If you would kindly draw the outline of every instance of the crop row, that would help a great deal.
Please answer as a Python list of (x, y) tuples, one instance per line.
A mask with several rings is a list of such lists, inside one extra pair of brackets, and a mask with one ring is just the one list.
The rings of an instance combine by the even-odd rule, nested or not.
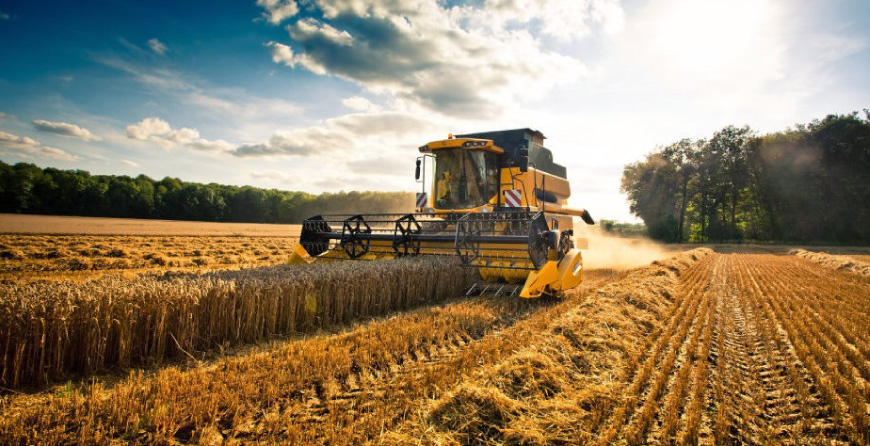
[[(758, 282), (761, 293), (776, 295), (778, 299), (767, 299), (761, 302), (769, 318), (783, 327), (800, 360), (805, 366), (829, 408), (836, 423), (843, 433), (855, 444), (870, 444), (870, 422), (867, 415), (867, 405), (870, 401), (870, 389), (866, 364), (866, 328), (870, 322), (866, 308), (867, 290), (859, 285), (839, 282), (823, 276), (814, 278), (810, 285), (807, 278), (809, 268), (802, 268), (784, 264), (781, 268), (765, 271)], [(854, 324), (861, 324), (865, 327), (864, 336), (852, 337), (853, 330), (845, 329)]]
[[(647, 339), (645, 347), (639, 353), (648, 355), (642, 364), (635, 365), (638, 361), (633, 357), (626, 368), (629, 374), (639, 366), (640, 372), (634, 375), (633, 381), (622, 393), (623, 401), (607, 423), (607, 428), (599, 440), (599, 444), (606, 445), (621, 435), (628, 444), (641, 444), (653, 419), (655, 409), (679, 354), (687, 355), (688, 351), (682, 351), (690, 329), (695, 326), (695, 333), (701, 333), (694, 323), (709, 306), (702, 293), (692, 292), (702, 287), (709, 278), (693, 275), (688, 280), (695, 279), (685, 292), (679, 293), (674, 313), (667, 319), (664, 331), (656, 330)], [(684, 382), (678, 382), (676, 386), (685, 385), (685, 379), (689, 377), (685, 373), (681, 377)]]
[(280, 335), (308, 332), (360, 319), (442, 300), (459, 295), (470, 284), (471, 272), (457, 265), (454, 259), (405, 259), (388, 262), (341, 262), (299, 266), (283, 266), (199, 274), (170, 274), (160, 277), (146, 276), (130, 279), (113, 276), (86, 282), (43, 282), (0, 286), (0, 386), (8, 388), (42, 384), (75, 373), (92, 373), (110, 368), (159, 363), (166, 359), (213, 349), (221, 346), (252, 342)]

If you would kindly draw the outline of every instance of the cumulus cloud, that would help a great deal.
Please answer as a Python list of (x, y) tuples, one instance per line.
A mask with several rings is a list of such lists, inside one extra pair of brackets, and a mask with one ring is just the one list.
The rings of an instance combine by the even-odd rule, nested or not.
[(624, 15), (618, 0), (571, 1), (557, 0), (488, 0), (485, 4), (484, 13), (489, 26), (496, 27), (521, 26), (528, 27), (539, 24), (541, 34), (563, 41), (582, 38), (590, 34), (596, 26), (609, 33), (615, 33), (621, 31), (624, 25)]
[(168, 47), (162, 42), (156, 38), (150, 38), (147, 43), (150, 49), (156, 53), (160, 55), (165, 55), (168, 51)]
[(356, 111), (378, 111), (382, 108), (378, 106), (367, 99), (363, 97), (357, 96), (352, 96), (354, 97), (347, 98), (342, 101), (342, 104), (346, 107)]
[(433, 133), (438, 126), (409, 112), (382, 111), (369, 107), (369, 111), (347, 114), (305, 127), (293, 129), (272, 131), (270, 136), (264, 140), (251, 142), (233, 143), (222, 140), (209, 140), (202, 137), (197, 129), (183, 127), (175, 128), (159, 117), (149, 117), (127, 127), (126, 132), (128, 138), (143, 141), (153, 142), (166, 149), (181, 147), (244, 158), (313, 157), (328, 158), (337, 153), (342, 153), (342, 164), (348, 166), (351, 171), (359, 171), (350, 165), (357, 160), (377, 159), (381, 168), (394, 166), (386, 161), (398, 149), (412, 149), (409, 153), (413, 155), (424, 135)]
[(351, 144), (352, 140), (342, 133), (330, 131), (322, 127), (309, 127), (303, 129), (291, 131), (276, 131), (267, 141), (251, 144), (242, 144), (233, 150), (232, 154), (241, 157), (251, 157), (290, 156), (294, 155), (301, 156), (320, 155), (340, 147), (345, 147)]
[(321, 155), (342, 150), (346, 153), (373, 148), (371, 139), (390, 138), (394, 140), (398, 137), (432, 130), (432, 124), (408, 113), (391, 111), (386, 112), (354, 113), (327, 120), (322, 124), (289, 131), (277, 131), (266, 141), (250, 144), (242, 144), (230, 152), (234, 155), (241, 157), (299, 156)]
[[(553, 0), (489, 0), (478, 6), (447, 6), (427, 0), (395, 0), (387, 4), (374, 0), (335, 1), (317, 0), (306, 3), (314, 12), (313, 17), (297, 19), (286, 26), (291, 42), (270, 42), (272, 61), (292, 67), (300, 67), (321, 75), (332, 75), (356, 82), (371, 92), (392, 94), (399, 100), (409, 101), (450, 116), (472, 116), (498, 112), (500, 108), (517, 101), (541, 95), (556, 85), (574, 82), (586, 73), (585, 65), (577, 59), (544, 49), (536, 33), (562, 40), (583, 38), (596, 26), (606, 31), (615, 32), (622, 28), (622, 11), (617, 0), (579, 0), (568, 2)], [(279, 12), (293, 2), (259, 1), (272, 22), (280, 22), (296, 15), (283, 15)]]
[(296, 64), (296, 60), (292, 49), (287, 45), (272, 41), (267, 44), (271, 49), (272, 58), (273, 62), (283, 64), (290, 67), (294, 67)]
[(257, 5), (265, 9), (267, 11), (263, 14), (269, 23), (276, 25), (288, 18), (295, 16), (300, 11), (295, 1), (291, 0), (257, 0)]
[(35, 120), (31, 122), (37, 130), (44, 132), (53, 133), (58, 135), (80, 139), (84, 141), (99, 141), (103, 139), (86, 129), (77, 125), (61, 122), (54, 122), (42, 120)]
[(0, 153), (17, 155), (27, 158), (36, 158), (60, 160), (65, 161), (73, 161), (79, 158), (60, 149), (43, 145), (39, 142), (28, 137), (22, 137), (6, 132), (0, 131)]
[(167, 122), (161, 119), (154, 117), (150, 117), (144, 119), (137, 124), (128, 126), (126, 130), (127, 136), (130, 138), (140, 140), (148, 140), (151, 135), (163, 135), (170, 132), (171, 128)]
[(148, 141), (154, 142), (165, 148), (169, 148), (180, 145), (203, 151), (214, 151), (218, 152), (230, 150), (233, 146), (228, 142), (221, 140), (209, 140), (201, 138), (198, 130), (185, 127), (177, 129), (173, 129), (166, 121), (156, 117), (148, 117), (136, 124), (129, 125), (126, 130), (127, 137), (135, 140)]

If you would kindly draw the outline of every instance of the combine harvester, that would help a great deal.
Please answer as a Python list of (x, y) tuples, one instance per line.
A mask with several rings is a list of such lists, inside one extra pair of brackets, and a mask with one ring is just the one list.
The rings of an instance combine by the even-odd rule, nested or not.
[[(543, 147), (544, 134), (530, 129), (518, 129), (452, 136), (420, 146), (415, 178), (422, 184), (422, 191), (417, 194), (416, 212), (408, 214), (320, 215), (309, 218), (303, 222), (300, 242), (289, 263), (309, 263), (316, 260), (368, 260), (427, 255), (458, 255), (464, 266), (477, 267), (484, 282), (473, 285), (469, 292), (504, 292), (526, 298), (538, 297), (544, 294), (557, 295), (580, 284), (582, 277), (582, 255), (573, 242), (573, 215), (591, 225), (595, 223), (587, 211), (567, 207), (570, 190), (565, 167), (553, 162), (551, 151)], [(434, 170), (429, 196), (425, 174)], [(583, 245), (588, 241), (581, 239), (578, 244)]]

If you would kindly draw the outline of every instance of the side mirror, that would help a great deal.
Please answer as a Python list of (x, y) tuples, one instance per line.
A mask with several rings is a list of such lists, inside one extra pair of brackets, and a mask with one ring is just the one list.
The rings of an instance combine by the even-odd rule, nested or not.
[(420, 179), (421, 171), (421, 160), (419, 157), (416, 161), (415, 178), (415, 180), (419, 180)]
[(521, 172), (528, 172), (529, 156), (529, 151), (528, 147), (519, 147), (519, 168)]

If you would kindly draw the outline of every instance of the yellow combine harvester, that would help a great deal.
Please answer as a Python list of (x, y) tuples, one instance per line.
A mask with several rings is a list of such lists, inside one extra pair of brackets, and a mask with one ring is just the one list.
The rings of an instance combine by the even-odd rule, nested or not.
[[(565, 168), (553, 162), (551, 151), (543, 147), (544, 134), (530, 128), (451, 136), (419, 147), (421, 155), (417, 160), (416, 177), (423, 190), (417, 194), (417, 212), (408, 214), (346, 215), (320, 215), (304, 220), (299, 244), (290, 259), (290, 263), (306, 263), (321, 259), (339, 260), (380, 259), (424, 255), (458, 255), (464, 265), (477, 268), (485, 283), (476, 285), (469, 291), (508, 290), (526, 298), (559, 293), (579, 285), (582, 279), (582, 255), (573, 242), (573, 216), (581, 217), (590, 226), (594, 222), (587, 211), (567, 207), (570, 190)], [(431, 186), (427, 192), (426, 173), (430, 173)]]

